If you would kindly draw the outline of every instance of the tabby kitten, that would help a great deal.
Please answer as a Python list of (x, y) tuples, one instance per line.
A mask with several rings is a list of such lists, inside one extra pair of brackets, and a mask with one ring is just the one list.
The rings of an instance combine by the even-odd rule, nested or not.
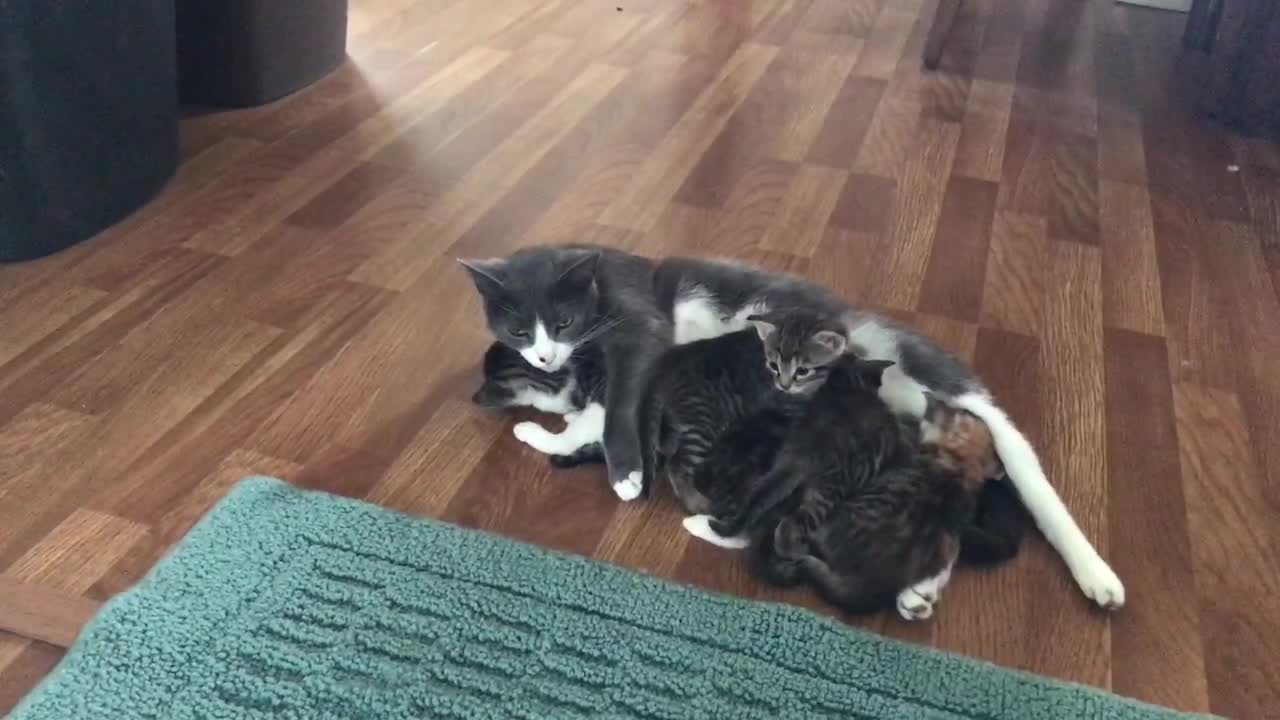
[[(974, 518), (986, 480), (1001, 473), (989, 429), (975, 415), (946, 405), (930, 393), (922, 420), (899, 418), (879, 396), (881, 377), (891, 362), (864, 360), (849, 356), (836, 365), (801, 417), (794, 422), (771, 471), (753, 479), (740, 508), (723, 519), (702, 517), (686, 518), (686, 527), (698, 537), (723, 545), (742, 546), (737, 534), (749, 531), (751, 569), (766, 580), (784, 586), (810, 581), (826, 599), (849, 613), (876, 612), (895, 600), (899, 613), (908, 620), (929, 618), (968, 537), (977, 532), (976, 540), (1001, 536), (1002, 530), (974, 527)], [(980, 545), (973, 555), (994, 562), (998, 560), (995, 544)], [(1019, 529), (1011, 526), (1002, 532), (1010, 538), (1004, 552), (1016, 552)]]
[(492, 408), (531, 407), (541, 411), (565, 416), (566, 428), (559, 433), (552, 433), (536, 422), (519, 422), (512, 430), (521, 441), (550, 456), (550, 462), (557, 467), (571, 467), (587, 463), (605, 462), (602, 443), (604, 410), (602, 402), (605, 385), (602, 356), (597, 348), (588, 347), (580, 349), (569, 362), (553, 372), (536, 368), (528, 364), (519, 352), (500, 342), (494, 342), (486, 352), (483, 361), (483, 383), (472, 399), (477, 405)]
[(651, 372), (641, 402), (641, 441), (646, 491), (661, 459), (677, 498), (689, 513), (704, 513), (710, 509), (709, 488), (721, 479), (698, 472), (710, 459), (720, 458), (714, 466), (737, 463), (735, 471), (722, 473), (724, 482), (733, 483), (741, 475), (754, 475), (771, 465), (791, 419), (801, 412), (809, 397), (821, 386), (831, 364), (840, 358), (846, 348), (844, 334), (823, 315), (806, 310), (753, 315), (748, 320), (755, 328), (672, 347), (660, 357)]

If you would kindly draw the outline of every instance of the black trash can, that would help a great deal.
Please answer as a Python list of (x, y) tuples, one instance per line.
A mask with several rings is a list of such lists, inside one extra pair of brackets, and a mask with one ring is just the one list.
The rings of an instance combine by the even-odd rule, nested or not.
[(17, 261), (44, 256), (86, 239), (119, 220), (148, 201), (174, 172), (178, 157), (178, 120), (174, 6), (172, 0), (0, 0), (0, 261)]
[(336, 68), (345, 60), (348, 0), (177, 0), (177, 26), (181, 101), (185, 104), (221, 107), (247, 107), (267, 103), (309, 86)]

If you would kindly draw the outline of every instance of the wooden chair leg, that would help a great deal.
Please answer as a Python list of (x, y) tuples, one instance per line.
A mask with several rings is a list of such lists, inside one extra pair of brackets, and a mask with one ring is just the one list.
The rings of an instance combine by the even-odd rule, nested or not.
[(946, 39), (957, 15), (962, 0), (938, 0), (937, 8), (926, 41), (923, 61), (926, 69), (933, 70), (937, 68), (943, 52)]

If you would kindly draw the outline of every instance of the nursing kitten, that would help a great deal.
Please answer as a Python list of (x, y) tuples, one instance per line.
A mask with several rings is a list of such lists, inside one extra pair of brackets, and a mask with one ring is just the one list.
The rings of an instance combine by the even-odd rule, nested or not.
[(1106, 609), (1117, 609), (1125, 604), (1125, 586), (1088, 540), (1048, 480), (1032, 445), (995, 401), (981, 381), (962, 362), (929, 339), (884, 317), (853, 307), (829, 289), (791, 274), (771, 272), (734, 260), (674, 257), (661, 260), (654, 271), (653, 291), (658, 306), (671, 317), (677, 344), (737, 331), (747, 326), (746, 317), (768, 308), (803, 307), (840, 319), (849, 344), (860, 348), (864, 357), (895, 362), (885, 373), (878, 393), (894, 412), (921, 418), (926, 409), (926, 391), (950, 398), (950, 403), (979, 417), (989, 428), (1011, 485), (1051, 546), (1060, 554), (1084, 595)]
[(483, 362), (483, 384), (471, 398), (475, 404), (491, 408), (531, 407), (541, 411), (565, 416), (566, 428), (559, 433), (552, 433), (533, 421), (518, 423), (513, 430), (516, 437), (538, 450), (548, 454), (553, 465), (564, 468), (592, 462), (604, 462), (603, 445), (603, 401), (604, 386), (603, 359), (598, 349), (590, 346), (578, 350), (570, 361), (554, 372), (538, 369), (528, 364), (519, 352), (496, 341), (486, 351)]
[[(989, 431), (979, 418), (929, 396), (924, 419), (917, 421), (897, 416), (879, 396), (881, 380), (890, 363), (846, 357), (832, 371), (801, 417), (795, 420), (771, 471), (753, 478), (739, 509), (724, 519), (697, 517), (686, 519), (686, 527), (698, 536), (718, 544), (736, 545), (733, 539), (745, 530), (750, 534), (752, 572), (784, 587), (807, 581), (836, 606), (855, 615), (877, 611), (895, 601), (899, 612), (905, 619), (929, 618), (965, 542), (978, 543), (969, 555), (989, 564), (1016, 554), (1021, 525), (979, 528), (973, 524), (985, 483), (1002, 473)], [(1003, 547), (988, 541), (1005, 538)]]
[[(654, 359), (673, 342), (670, 321), (657, 308), (652, 289), (653, 260), (601, 247), (576, 245), (522, 249), (505, 258), (459, 261), (467, 270), (482, 299), (487, 323), (496, 340), (519, 353), (530, 366), (555, 374), (590, 344), (600, 350), (607, 384), (602, 409), (604, 445), (611, 487), (622, 500), (632, 500), (642, 492), (641, 461), (639, 450), (638, 405), (641, 384)], [(529, 436), (525, 440), (548, 439), (527, 425), (516, 430)]]
[(704, 513), (710, 509), (709, 488), (717, 481), (699, 470), (711, 459), (724, 479), (753, 475), (770, 466), (790, 421), (802, 411), (809, 396), (823, 384), (830, 364), (838, 360), (845, 351), (844, 335), (821, 314), (805, 311), (754, 314), (748, 321), (756, 328), (669, 348), (653, 366), (641, 403), (641, 444), (645, 466), (646, 491), (661, 458), (675, 494), (688, 513)]

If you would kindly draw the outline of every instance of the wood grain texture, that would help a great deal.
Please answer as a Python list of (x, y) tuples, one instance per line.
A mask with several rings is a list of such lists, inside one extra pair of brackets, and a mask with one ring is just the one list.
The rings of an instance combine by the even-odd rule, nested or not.
[(18, 581), (0, 574), (0, 631), (65, 648), (71, 647), (83, 626), (99, 611), (100, 603), (79, 595), (51, 589), (45, 585)]
[(1107, 505), (1112, 544), (1131, 550), (1117, 557), (1116, 571), (1126, 578), (1151, 577), (1150, 584), (1164, 584), (1167, 590), (1112, 621), (1112, 653), (1123, 656), (1158, 655), (1164, 659), (1158, 670), (1145, 663), (1119, 664), (1112, 667), (1112, 684), (1118, 691), (1160, 704), (1208, 710), (1204, 655), (1187, 523), (1188, 510), (1185, 502), (1166, 349), (1161, 338), (1108, 328), (1104, 335), (1106, 387), (1106, 461), (1109, 474)]
[[(512, 437), (511, 424), (535, 413), (491, 414), (469, 404), (488, 337), (474, 290), (454, 259), (552, 242), (594, 242), (646, 254), (720, 254), (807, 276), (918, 329), (971, 363), (1040, 452), (1051, 481), (1127, 584), (1129, 606), (1115, 616), (1093, 612), (1054, 552), (1033, 535), (1015, 561), (990, 572), (958, 572), (931, 624), (904, 624), (892, 613), (848, 622), (882, 633), (1189, 709), (1260, 719), (1280, 707), (1273, 658), (1279, 656), (1280, 369), (1280, 145), (1230, 135), (1186, 110), (1196, 77), (1177, 56), (1182, 18), (1099, 0), (964, 0), (936, 73), (920, 67), (934, 0), (633, 0), (621, 6), (553, 0), (352, 0), (348, 62), (314, 86), (263, 108), (192, 114), (181, 123), (182, 167), (154, 201), (96, 238), (36, 262), (0, 267), (0, 574), (85, 609), (132, 586), (242, 474), (271, 473), (301, 485), (453, 521), (721, 591), (835, 613), (809, 592), (776, 590), (752, 581), (736, 555), (688, 538), (666, 486), (647, 503), (620, 505), (595, 466), (559, 472)], [(17, 702), (62, 656), (61, 648), (0, 630), (0, 714)], [(22, 632), (42, 637), (76, 622), (52, 611)]]

